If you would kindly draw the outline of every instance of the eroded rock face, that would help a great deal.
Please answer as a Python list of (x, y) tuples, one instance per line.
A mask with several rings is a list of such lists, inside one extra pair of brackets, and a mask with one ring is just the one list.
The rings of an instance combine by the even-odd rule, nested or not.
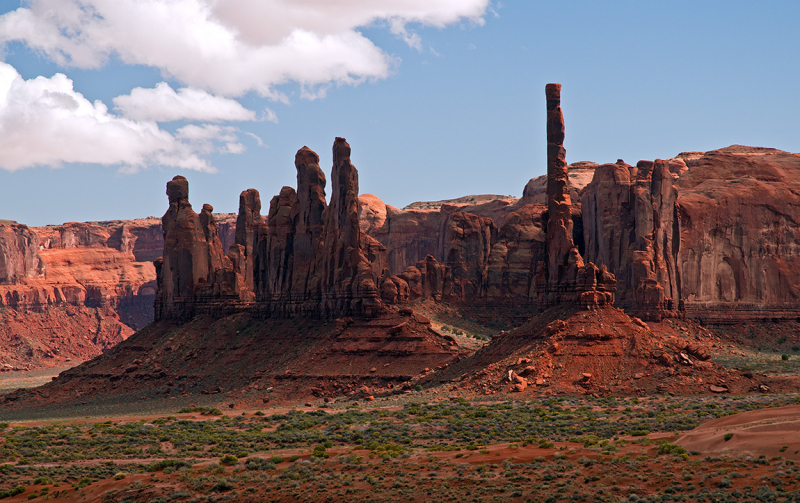
[(537, 265), (546, 262), (546, 224), (544, 220), (546, 209), (541, 205), (525, 205), (510, 215), (498, 232), (497, 242), (493, 246), (489, 259), (486, 297), (491, 300), (514, 299), (527, 299), (533, 302), (538, 300), (535, 279)]
[(243, 247), (244, 266), (241, 272), (248, 290), (252, 291), (254, 287), (253, 281), (254, 277), (254, 266), (255, 260), (254, 251), (257, 245), (264, 222), (260, 214), (261, 206), (261, 202), (259, 192), (252, 188), (240, 193), (239, 210), (236, 226), (235, 244)]
[(677, 176), (670, 171), (670, 162), (661, 160), (639, 162), (635, 168), (620, 160), (615, 164), (607, 164), (596, 168), (593, 181), (583, 190), (582, 203), (586, 259), (605, 266), (617, 275), (617, 304), (646, 319), (659, 320), (663, 317), (676, 315), (680, 306), (680, 275), (676, 264), (680, 245), (678, 223), (675, 217), (677, 193), (674, 183)]
[(0, 284), (17, 284), (25, 278), (44, 277), (45, 267), (38, 253), (39, 245), (39, 236), (26, 226), (8, 221), (0, 221)]
[(681, 246), (678, 256), (678, 265), (681, 279), (680, 290), (689, 316), (712, 320), (721, 320), (753, 317), (772, 318), (795, 317), (800, 304), (800, 183), (800, 155), (775, 150), (734, 145), (730, 147), (684, 158), (689, 169), (682, 174), (676, 183)]
[(587, 258), (605, 266), (618, 275), (618, 305), (644, 318), (658, 320), (665, 316), (687, 316), (718, 322), (741, 319), (794, 317), (800, 302), (798, 298), (797, 252), (800, 175), (800, 156), (771, 149), (736, 146), (706, 153), (690, 151), (670, 160), (640, 161), (635, 168), (621, 162), (597, 167), (593, 182), (583, 191), (583, 218)]
[(155, 270), (152, 264), (138, 262), (132, 252), (136, 238), (130, 231), (130, 226), (119, 222), (87, 224), (70, 223), (59, 226), (33, 228), (4, 221), (0, 226), (0, 305), (7, 306), (21, 313), (38, 312), (65, 306), (104, 308), (110, 317), (117, 317), (134, 328), (139, 328), (152, 321), (152, 304), (155, 293)]
[[(235, 271), (233, 262), (223, 252), (211, 205), (205, 204), (199, 216), (188, 201), (188, 180), (182, 176), (175, 176), (167, 185), (167, 193), (170, 205), (162, 220), (164, 239), (164, 255), (154, 262), (158, 280), (158, 291), (155, 303), (155, 319), (189, 319), (200, 313), (225, 314), (240, 307), (240, 303), (252, 300), (252, 293), (247, 288), (242, 271)], [(237, 265), (245, 270), (247, 258), (245, 246), (236, 244), (232, 247), (237, 253)], [(237, 229), (237, 236), (247, 236), (247, 228)], [(238, 219), (244, 228), (247, 217)]]
[(373, 316), (382, 310), (379, 287), (386, 266), (385, 247), (361, 231), (359, 219), (358, 172), (350, 160), (350, 147), (343, 138), (337, 138), (333, 147), (332, 194), (330, 207), (325, 202), (326, 178), (319, 166), (319, 156), (306, 147), (299, 149), (295, 159), (298, 188), (285, 187), (271, 200), (267, 224), (260, 216), (260, 196), (254, 188), (241, 193), (235, 240), (224, 257), (211, 206), (207, 204), (199, 217), (188, 202), (188, 184), (184, 177), (176, 177), (167, 185), (170, 207), (163, 220), (165, 246), (163, 259), (156, 262), (159, 272), (159, 291), (156, 309), (156, 318), (184, 319), (200, 314), (220, 315), (248, 308), (262, 317), (288, 317), (299, 315), (326, 318), (356, 315)]
[[(155, 293), (155, 272), (151, 263), (137, 263), (131, 251), (130, 235), (120, 226), (108, 228), (89, 224), (66, 224), (74, 236), (92, 236), (91, 241), (67, 240), (68, 247), (62, 247), (62, 241), (40, 240), (37, 229), (3, 220), (0, 224), (0, 307), (0, 355), (6, 370), (62, 365), (71, 360), (91, 358), (124, 339), (152, 320), (152, 304)], [(58, 231), (58, 226), (45, 228), (45, 234)], [(116, 240), (117, 249), (106, 245)]]

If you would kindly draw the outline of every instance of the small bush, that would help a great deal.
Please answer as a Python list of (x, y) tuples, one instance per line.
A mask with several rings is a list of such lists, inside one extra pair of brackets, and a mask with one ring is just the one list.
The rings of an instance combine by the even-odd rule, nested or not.
[(220, 459), (220, 463), (225, 466), (232, 466), (238, 464), (238, 460), (235, 455), (227, 454)]
[(212, 491), (217, 492), (224, 492), (232, 490), (234, 486), (229, 480), (225, 479), (219, 479), (216, 483), (211, 489)]
[(78, 481), (74, 486), (75, 489), (80, 489), (85, 487), (91, 484), (91, 479), (85, 477)]
[(326, 449), (324, 445), (319, 445), (314, 448), (312, 455), (313, 457), (325, 459), (330, 457), (330, 454), (326, 452)]
[(280, 463), (284, 462), (284, 458), (280, 456), (276, 455), (271, 457), (271, 461), (276, 464), (280, 464)]
[(669, 442), (665, 442), (660, 445), (658, 451), (658, 455), (667, 454), (675, 454), (677, 455), (686, 454), (686, 450), (682, 447), (678, 445)]
[(728, 433), (724, 435), (724, 441), (728, 441), (733, 437), (733, 433)]
[(791, 357), (787, 354), (783, 354), (782, 353), (781, 358), (784, 361), (788, 361), (790, 358)]
[(7, 491), (4, 491), (0, 490), (0, 499), (6, 498), (8, 497), (12, 497), (22, 493), (25, 492), (26, 488), (25, 486), (19, 485), (12, 489)]
[(224, 415), (220, 409), (213, 407), (201, 407), (195, 406), (193, 407), (184, 407), (179, 410), (178, 413), (199, 413), (202, 415), (215, 415), (219, 416)]
[(181, 468), (191, 468), (193, 464), (185, 460), (166, 459), (164, 460), (158, 461), (148, 464), (146, 468), (149, 472), (161, 471), (168, 468), (172, 468), (174, 470)]
[(264, 471), (269, 470), (273, 470), (277, 467), (274, 462), (270, 460), (266, 460), (262, 458), (253, 457), (255, 458), (249, 458), (245, 463), (245, 468), (248, 470), (257, 470)]

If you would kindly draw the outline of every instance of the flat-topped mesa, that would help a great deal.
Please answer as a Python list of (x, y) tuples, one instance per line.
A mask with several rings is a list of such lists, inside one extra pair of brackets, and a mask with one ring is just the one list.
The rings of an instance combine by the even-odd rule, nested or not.
[(155, 319), (189, 319), (200, 313), (229, 312), (239, 299), (241, 287), (234, 273), (232, 264), (223, 252), (211, 206), (205, 204), (200, 215), (193, 210), (188, 198), (188, 180), (182, 176), (175, 176), (166, 186), (170, 205), (162, 220), (164, 239), (164, 255), (154, 261), (156, 269), (158, 288), (155, 304)]
[(614, 300), (615, 283), (614, 275), (591, 264), (585, 264), (573, 240), (572, 202), (570, 196), (569, 177), (565, 150), (563, 144), (565, 131), (563, 115), (560, 104), (561, 84), (546, 84), (545, 90), (547, 106), (547, 206), (548, 212), (546, 236), (547, 250), (547, 264), (538, 264), (537, 269), (537, 288), (540, 292), (539, 299), (540, 306), (544, 308), (562, 303), (576, 302), (583, 307), (612, 304)]

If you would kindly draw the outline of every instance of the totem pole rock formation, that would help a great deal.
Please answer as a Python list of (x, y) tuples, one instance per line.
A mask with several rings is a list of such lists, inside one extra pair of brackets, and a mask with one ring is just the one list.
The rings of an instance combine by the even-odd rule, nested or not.
[(358, 172), (350, 160), (350, 147), (343, 138), (336, 138), (333, 148), (332, 194), (330, 207), (325, 202), (326, 178), (319, 166), (319, 156), (305, 146), (296, 153), (297, 190), (285, 186), (271, 201), (267, 223), (261, 215), (260, 195), (255, 188), (241, 192), (234, 242), (225, 256), (210, 205), (205, 205), (199, 217), (188, 202), (188, 181), (179, 175), (167, 184), (170, 207), (163, 219), (164, 257), (155, 261), (159, 287), (156, 303), (156, 319), (187, 319), (198, 314), (221, 315), (245, 309), (263, 317), (300, 315), (327, 318), (356, 315), (373, 316), (382, 310), (378, 287), (386, 268), (386, 249), (379, 242), (362, 232), (359, 225)]
[(547, 230), (548, 258), (548, 291), (553, 293), (575, 281), (574, 277), (567, 279), (570, 266), (574, 266), (576, 248), (573, 241), (573, 226), (571, 214), (571, 200), (569, 192), (569, 182), (566, 159), (566, 154), (563, 144), (565, 132), (563, 116), (560, 104), (561, 84), (547, 84), (545, 89), (547, 108), (547, 207), (548, 211)]
[(547, 227), (546, 233), (547, 263), (538, 265), (536, 273), (540, 307), (544, 308), (558, 304), (576, 302), (583, 307), (613, 304), (616, 282), (613, 274), (609, 273), (605, 266), (597, 267), (592, 263), (585, 264), (573, 239), (573, 218), (566, 155), (563, 145), (564, 137), (564, 122), (560, 104), (561, 84), (547, 84), (545, 90), (547, 105)]

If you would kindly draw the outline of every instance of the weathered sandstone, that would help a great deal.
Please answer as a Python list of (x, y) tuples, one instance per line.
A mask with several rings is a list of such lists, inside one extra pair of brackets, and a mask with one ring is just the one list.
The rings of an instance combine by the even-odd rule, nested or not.
[(688, 168), (676, 182), (680, 240), (678, 259), (681, 295), (688, 316), (715, 321), (735, 320), (744, 318), (795, 319), (800, 308), (800, 155), (770, 149), (734, 146), (684, 158)]
[(677, 269), (677, 257), (680, 244), (678, 223), (676, 219), (677, 190), (673, 185), (677, 176), (670, 171), (668, 161), (640, 161), (635, 168), (619, 161), (615, 164), (607, 164), (597, 168), (593, 180), (583, 192), (582, 203), (586, 258), (604, 266), (617, 274), (617, 304), (643, 318), (657, 320), (666, 315), (675, 315), (680, 307), (680, 281)]
[(298, 184), (297, 190), (285, 186), (271, 201), (267, 224), (260, 215), (260, 197), (256, 189), (249, 189), (241, 194), (235, 242), (223, 257), (221, 243), (213, 231), (214, 221), (210, 208), (198, 217), (188, 200), (188, 183), (184, 177), (176, 177), (167, 185), (170, 207), (163, 219), (164, 237), (164, 258), (157, 260), (159, 291), (156, 303), (156, 319), (187, 319), (198, 314), (222, 315), (248, 308), (263, 317), (288, 317), (300, 315), (324, 318), (358, 315), (373, 316), (382, 310), (379, 290), (380, 280), (386, 268), (385, 247), (361, 231), (359, 219), (358, 172), (350, 160), (350, 147), (343, 138), (337, 138), (333, 145), (332, 194), (330, 206), (325, 201), (326, 178), (319, 166), (319, 156), (305, 146), (298, 151), (295, 160)]

